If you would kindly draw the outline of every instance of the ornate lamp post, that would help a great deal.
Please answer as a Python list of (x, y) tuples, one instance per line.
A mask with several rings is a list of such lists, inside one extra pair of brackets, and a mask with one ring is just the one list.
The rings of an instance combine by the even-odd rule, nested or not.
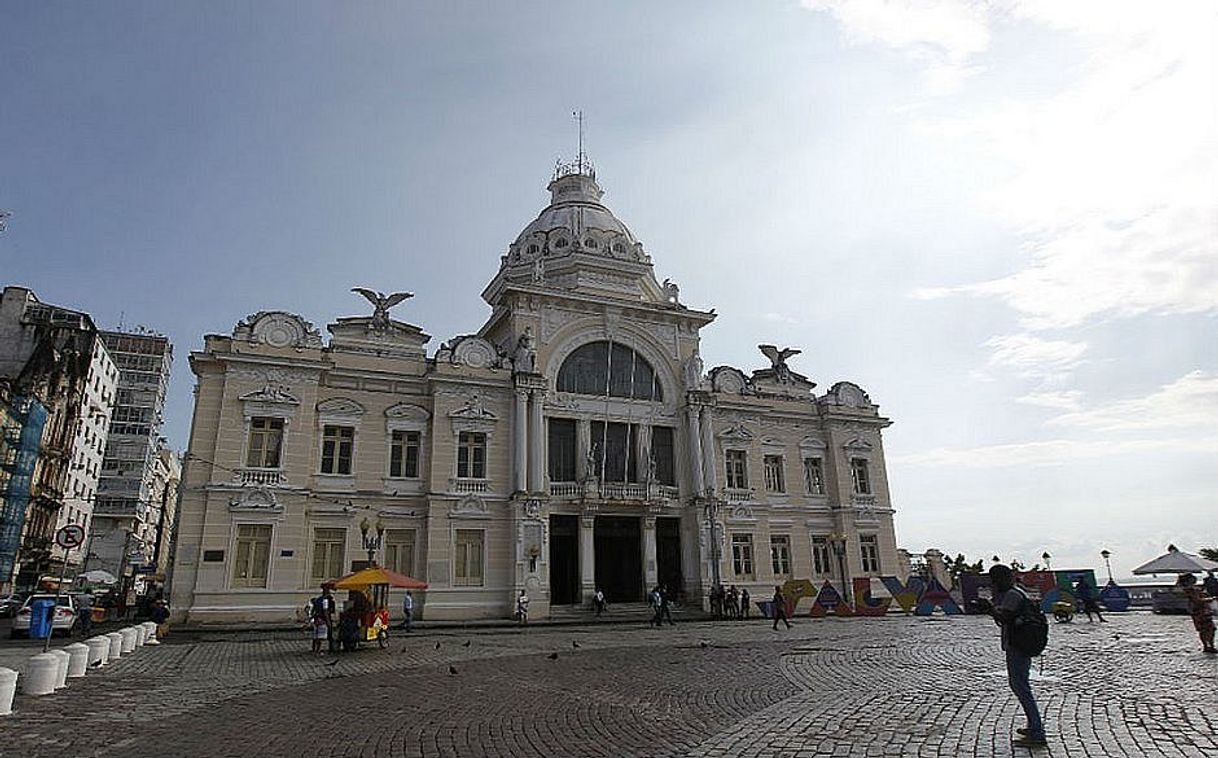
[(372, 529), (366, 516), (361, 521), (359, 525), (361, 533), (363, 548), (367, 552), (369, 565), (375, 565), (375, 552), (379, 550), (383, 540), (384, 526), (378, 517), (374, 527), (375, 534), (371, 533)]
[(1042, 560), (1044, 561), (1046, 570), (1051, 570), (1051, 565), (1050, 561), (1052, 556), (1047, 552), (1042, 553)]
[(716, 528), (717, 518), (720, 502), (712, 490), (705, 506), (705, 511), (708, 523), (711, 546), (712, 570), (712, 587), (717, 587), (721, 584), (720, 567), (720, 545)]
[(849, 598), (846, 583), (845, 555), (846, 549), (847, 539), (844, 534), (836, 532), (828, 536), (828, 540), (837, 558), (839, 568), (841, 592), (843, 602), (849, 602)]
[(1112, 571), (1110, 561), (1110, 551), (1106, 549), (1103, 549), (1100, 554), (1106, 565), (1108, 576), (1108, 584), (1114, 584)]

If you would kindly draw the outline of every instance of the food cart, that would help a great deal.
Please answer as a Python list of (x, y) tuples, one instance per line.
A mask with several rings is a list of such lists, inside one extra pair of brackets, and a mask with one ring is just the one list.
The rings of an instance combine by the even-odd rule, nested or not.
[(333, 583), (334, 589), (347, 590), (354, 595), (352, 604), (340, 614), (340, 639), (344, 638), (344, 623), (349, 630), (346, 635), (345, 645), (357, 646), (359, 642), (376, 642), (382, 649), (388, 646), (390, 619), (388, 596), (390, 587), (420, 590), (429, 587), (426, 582), (374, 565), (343, 577)]

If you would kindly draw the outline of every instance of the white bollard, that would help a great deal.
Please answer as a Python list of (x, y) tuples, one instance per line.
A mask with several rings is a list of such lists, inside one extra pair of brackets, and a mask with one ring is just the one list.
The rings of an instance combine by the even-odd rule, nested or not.
[(146, 640), (147, 631), (142, 623), (132, 627), (136, 633), (136, 640), (135, 645), (137, 648), (143, 646)]
[(29, 658), (26, 674), (22, 680), (22, 690), (23, 694), (39, 696), (54, 693), (58, 669), (58, 657), (50, 653), (42, 653)]
[(132, 627), (128, 627), (119, 631), (121, 638), (121, 651), (124, 656), (135, 651), (136, 647), (138, 632)]
[(112, 661), (120, 658), (122, 651), (122, 635), (118, 632), (106, 633), (105, 637), (109, 640), (109, 659)]
[(149, 621), (142, 625), (149, 631), (145, 642), (146, 645), (156, 645), (160, 644), (157, 638), (157, 623)]
[(17, 672), (13, 670), (0, 667), (0, 715), (8, 715), (12, 713), (12, 702), (15, 694), (18, 676)]
[(70, 654), (59, 648), (49, 650), (48, 652), (56, 657), (57, 661), (56, 681), (55, 688), (60, 689), (67, 687), (67, 677), (70, 660)]
[(89, 649), (87, 645), (80, 643), (74, 643), (69, 645), (65, 646), (64, 650), (69, 654), (70, 658), (67, 675), (70, 678), (77, 678), (86, 676), (88, 667)]
[(92, 667), (96, 666), (99, 667), (104, 665), (108, 661), (109, 653), (109, 640), (103, 636), (88, 638), (85, 642), (89, 652), (88, 661), (88, 665)]

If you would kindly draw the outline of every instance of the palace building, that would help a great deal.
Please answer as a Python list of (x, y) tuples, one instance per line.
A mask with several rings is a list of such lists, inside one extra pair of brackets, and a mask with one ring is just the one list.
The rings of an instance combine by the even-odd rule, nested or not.
[(760, 600), (787, 579), (832, 580), (896, 573), (899, 563), (880, 431), (889, 424), (859, 385), (839, 381), (824, 391), (786, 364), (797, 351), (762, 345), (769, 366), (751, 371), (724, 365), (705, 371), (698, 340), (716, 314), (684, 306), (675, 284), (658, 281), (646, 249), (605, 205), (591, 165), (582, 160), (559, 168), (549, 186), (551, 201), (511, 244), (482, 295), (493, 311), (476, 333), (451, 338), (431, 353), (423, 329), (390, 317), (389, 309), (411, 295), (358, 290), (374, 304), (372, 316), (338, 318), (326, 338), (303, 317), (283, 311), (260, 311), (241, 320), (229, 335), (209, 335), (189, 360), (198, 384), (181, 498), (170, 603), (178, 617), (198, 624), (289, 621), (321, 584), (372, 561), (430, 583), (416, 598), (416, 616), (430, 620), (508, 617), (521, 590), (528, 592), (533, 617), (587, 605), (597, 586), (614, 602), (643, 602), (647, 589), (661, 583), (686, 604), (704, 605), (713, 582), (747, 587)]

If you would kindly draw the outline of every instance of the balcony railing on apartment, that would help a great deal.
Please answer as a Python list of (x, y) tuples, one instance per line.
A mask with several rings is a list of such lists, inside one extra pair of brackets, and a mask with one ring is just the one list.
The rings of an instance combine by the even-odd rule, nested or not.
[(675, 486), (658, 484), (610, 482), (590, 482), (586, 484), (578, 482), (550, 482), (549, 489), (550, 497), (562, 499), (596, 498), (612, 500), (629, 500), (650, 501), (662, 499), (667, 500), (675, 500), (679, 498), (679, 488)]
[(286, 484), (286, 476), (281, 470), (275, 469), (241, 468), (234, 471), (233, 480), (243, 485), (268, 486), (274, 486)]
[(452, 478), (450, 481), (450, 491), (457, 493), (484, 493), (490, 491), (490, 480), (483, 478)]
[(727, 502), (745, 502), (753, 499), (753, 490), (748, 488), (729, 488), (724, 490)]

